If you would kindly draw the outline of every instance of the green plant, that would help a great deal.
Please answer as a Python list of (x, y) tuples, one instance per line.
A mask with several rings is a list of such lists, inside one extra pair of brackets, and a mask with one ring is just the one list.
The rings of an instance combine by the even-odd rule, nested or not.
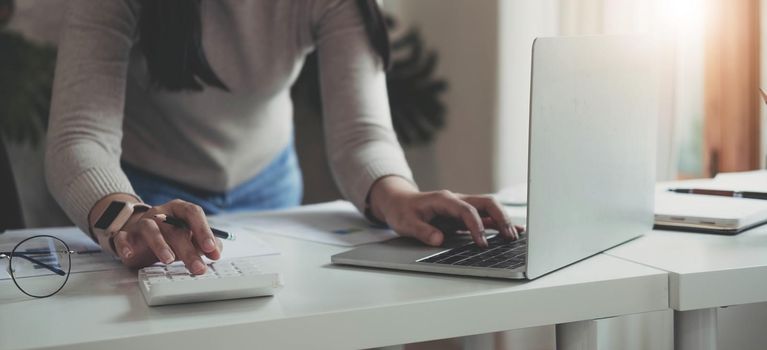
[[(422, 37), (417, 29), (409, 28), (405, 34), (392, 40), (391, 46), (394, 59), (392, 66), (387, 74), (387, 86), (393, 123), (396, 132), (400, 141), (405, 144), (427, 143), (431, 141), (438, 130), (444, 126), (446, 110), (439, 96), (447, 89), (447, 83), (442, 79), (434, 76), (438, 60), (436, 52), (425, 48)], [(388, 20), (390, 27), (397, 27), (391, 16)]]

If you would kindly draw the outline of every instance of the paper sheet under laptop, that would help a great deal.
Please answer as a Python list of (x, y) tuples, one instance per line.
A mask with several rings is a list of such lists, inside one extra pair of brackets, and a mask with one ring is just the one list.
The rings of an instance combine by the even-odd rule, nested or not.
[(257, 213), (228, 214), (211, 218), (211, 222), (215, 225), (224, 221), (238, 224), (259, 233), (281, 235), (303, 240), (342, 246), (354, 246), (367, 243), (378, 242), (396, 238), (397, 234), (391, 230), (372, 226), (357, 210), (349, 201), (335, 201), (303, 206), (292, 209)]
[(670, 188), (697, 188), (744, 191), (767, 192), (767, 171), (761, 170), (752, 172), (732, 173), (723, 173), (712, 179), (690, 180), (662, 183), (657, 186), (655, 210), (656, 224), (661, 225), (673, 224), (682, 228), (686, 227), (706, 229), (728, 229), (732, 230), (752, 226), (761, 222), (767, 221), (767, 201), (763, 200), (715, 196), (672, 193), (665, 191)]

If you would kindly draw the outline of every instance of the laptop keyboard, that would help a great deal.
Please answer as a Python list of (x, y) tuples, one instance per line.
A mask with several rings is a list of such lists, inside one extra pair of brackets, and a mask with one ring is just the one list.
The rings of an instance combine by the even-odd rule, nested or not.
[(527, 236), (523, 235), (517, 240), (508, 240), (500, 235), (496, 235), (488, 239), (489, 247), (484, 249), (473, 243), (458, 247), (418, 260), (418, 262), (462, 266), (485, 267), (507, 269), (513, 269), (524, 266), (526, 262), (527, 242)]

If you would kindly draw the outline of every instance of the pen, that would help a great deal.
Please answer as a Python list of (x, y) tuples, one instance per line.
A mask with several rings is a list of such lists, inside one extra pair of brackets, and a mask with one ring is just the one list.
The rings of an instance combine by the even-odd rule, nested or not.
[(681, 188), (680, 188), (672, 188), (668, 189), (669, 192), (680, 193), (707, 195), (722, 196), (742, 198), (759, 199), (767, 200), (767, 193), (761, 192), (739, 191), (720, 190), (710, 189)]
[[(181, 219), (164, 214), (157, 214), (153, 216), (165, 223), (173, 226), (177, 228), (188, 229), (188, 224)], [(211, 227), (211, 230), (215, 236), (222, 239), (231, 240), (235, 240), (235, 235), (215, 228)]]

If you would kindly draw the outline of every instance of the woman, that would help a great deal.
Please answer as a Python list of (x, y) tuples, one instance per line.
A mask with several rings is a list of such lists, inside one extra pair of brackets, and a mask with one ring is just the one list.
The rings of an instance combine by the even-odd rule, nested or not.
[[(72, 0), (60, 43), (46, 156), (47, 179), (52, 193), (74, 222), (131, 268), (181, 259), (193, 274), (206, 271), (200, 254), (216, 260), (220, 255), (220, 242), (212, 235), (204, 214), (241, 210), (276, 209), (300, 204), (301, 180), (292, 144), (292, 113), (289, 91), (308, 53), (318, 50), (327, 146), (332, 170), (344, 196), (371, 219), (384, 222), (400, 234), (417, 238), (430, 245), (441, 245), (444, 234), (428, 222), (437, 216), (460, 218), (479, 245), (487, 245), (482, 234), (488, 224), (509, 238), (517, 235), (499, 204), (490, 197), (459, 195), (447, 191), (419, 193), (391, 126), (384, 75), (389, 55), (384, 23), (374, 1), (304, 0), (262, 1), (115, 0), (103, 1)], [(171, 214), (188, 222), (189, 231), (158, 223), (155, 214)], [(154, 207), (118, 215), (110, 211), (144, 201)]]

